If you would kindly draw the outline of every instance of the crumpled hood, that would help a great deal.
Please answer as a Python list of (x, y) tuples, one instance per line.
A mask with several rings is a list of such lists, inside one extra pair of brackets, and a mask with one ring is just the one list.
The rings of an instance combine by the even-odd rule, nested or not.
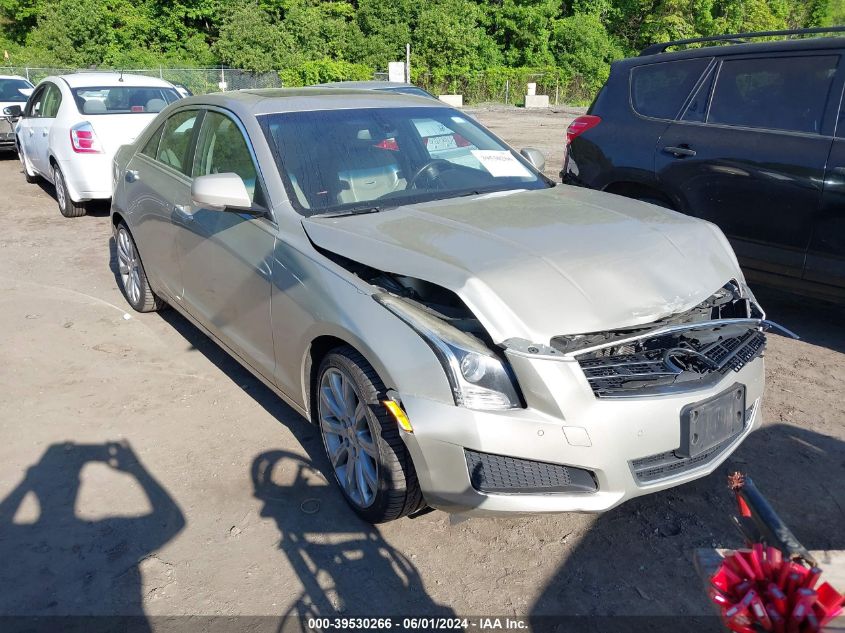
[(644, 324), (697, 305), (731, 279), (743, 279), (725, 236), (712, 224), (631, 199), (569, 186), (558, 186), (550, 189), (501, 193), (411, 205), (363, 215), (329, 218), (309, 217), (302, 222), (309, 237), (319, 247), (380, 270), (421, 279), (455, 291), (480, 320), (496, 343), (515, 337), (542, 344), (558, 335), (586, 333)]

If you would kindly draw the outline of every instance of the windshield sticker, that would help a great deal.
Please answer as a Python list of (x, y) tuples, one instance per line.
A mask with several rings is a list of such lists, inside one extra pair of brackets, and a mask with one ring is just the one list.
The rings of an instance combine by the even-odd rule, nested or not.
[(427, 137), (424, 142), (429, 153), (440, 152), (454, 149), (458, 149), (458, 145), (454, 135), (450, 134), (445, 135)]
[(455, 132), (436, 120), (429, 119), (412, 119), (413, 123), (421, 137), (430, 137), (451, 134)]
[(510, 151), (486, 150), (472, 150), (471, 153), (492, 176), (496, 178), (513, 177), (518, 177), (527, 178), (532, 176), (529, 170), (512, 155)]

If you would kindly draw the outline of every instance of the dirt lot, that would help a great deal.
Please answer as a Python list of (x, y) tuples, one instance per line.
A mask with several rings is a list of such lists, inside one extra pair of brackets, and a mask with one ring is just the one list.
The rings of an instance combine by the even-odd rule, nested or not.
[[(770, 336), (764, 430), (755, 434), (717, 474), (687, 486), (630, 502), (603, 516), (571, 515), (459, 520), (439, 512), (374, 528), (357, 521), (321, 471), (324, 466), (318, 433), (176, 313), (130, 314), (112, 275), (107, 210), (72, 221), (59, 216), (50, 186), (27, 185), (13, 156), (0, 161), (0, 550), (0, 614), (93, 614), (348, 615), (457, 613), (464, 615), (625, 614), (710, 614), (709, 607), (690, 561), (694, 547), (740, 544), (728, 518), (733, 506), (725, 487), (725, 473), (736, 468), (748, 471), (806, 545), (814, 549), (845, 548), (845, 402), (845, 335), (842, 310), (758, 291), (772, 318), (801, 334), (802, 342)], [(547, 152), (550, 175), (559, 170), (567, 112), (531, 113), (513, 110), (478, 110), (476, 116), (517, 147), (533, 145)], [(270, 482), (252, 475), (271, 472)]]

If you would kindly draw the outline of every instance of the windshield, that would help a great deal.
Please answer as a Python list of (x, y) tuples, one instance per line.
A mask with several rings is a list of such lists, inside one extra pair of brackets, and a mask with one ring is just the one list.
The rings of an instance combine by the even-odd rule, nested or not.
[(72, 88), (71, 91), (76, 102), (79, 112), (86, 115), (109, 114), (158, 113), (167, 105), (179, 99), (179, 95), (175, 89), (163, 87), (135, 86), (108, 86), (99, 87)]
[(544, 188), (550, 186), (527, 162), (478, 124), (455, 110), (442, 107), (356, 109), (282, 113), (261, 116), (260, 122), (280, 164), (280, 169), (295, 207), (304, 215), (391, 207), (405, 204), (492, 191)]
[(22, 79), (16, 79), (4, 78), (0, 80), (0, 102), (12, 102), (25, 103), (31, 93), (33, 86), (28, 82)]

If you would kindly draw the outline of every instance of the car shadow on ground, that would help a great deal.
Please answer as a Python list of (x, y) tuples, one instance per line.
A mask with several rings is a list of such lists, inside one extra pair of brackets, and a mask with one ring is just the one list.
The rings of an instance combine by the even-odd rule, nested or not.
[(158, 315), (178, 332), (192, 349), (200, 352), (269, 414), (292, 432), (306, 454), (302, 455), (282, 450), (271, 450), (256, 456), (251, 467), (254, 496), (263, 503), (260, 515), (273, 520), (279, 531), (279, 548), (285, 555), (302, 586), (297, 596), (279, 595), (279, 602), (290, 604), (282, 616), (299, 616), (303, 630), (309, 617), (330, 617), (406, 615), (449, 617), (454, 614), (448, 607), (438, 604), (429, 596), (417, 569), (407, 557), (387, 543), (377, 527), (363, 521), (349, 509), (333, 479), (334, 475), (324, 451), (319, 431), (177, 311), (168, 308)]
[[(38, 631), (59, 630), (90, 631), (131, 630), (139, 633), (152, 630), (143, 608), (142, 571), (147, 580), (156, 574), (162, 574), (167, 565), (156, 558), (154, 553), (183, 529), (186, 520), (176, 503), (143, 465), (128, 443), (77, 444), (68, 442), (50, 445), (37, 463), (28, 468), (22, 480), (0, 503), (0, 597), (0, 612), (4, 630)], [(120, 498), (103, 499), (102, 477), (122, 477)], [(127, 510), (127, 498), (132, 497), (131, 509)], [(92, 507), (109, 510), (91, 513)]]
[[(845, 442), (807, 430), (799, 423), (770, 425), (751, 435), (729, 460), (708, 477), (674, 489), (633, 500), (601, 516), (571, 552), (529, 610), (533, 619), (542, 624), (549, 614), (616, 616), (602, 621), (605, 629), (641, 631), (671, 630), (722, 631), (705, 594), (704, 584), (693, 568), (693, 554), (696, 548), (741, 547), (745, 543), (730, 519), (737, 505), (727, 486), (727, 475), (737, 469), (748, 474), (801, 542), (810, 549), (845, 549), (845, 533), (840, 529), (845, 519), (845, 497), (841, 483), (845, 478)], [(681, 619), (645, 617), (681, 615)]]

